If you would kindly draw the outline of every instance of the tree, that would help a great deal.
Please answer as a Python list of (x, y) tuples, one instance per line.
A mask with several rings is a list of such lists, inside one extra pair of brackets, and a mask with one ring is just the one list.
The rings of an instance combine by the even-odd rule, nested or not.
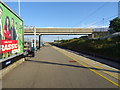
[(109, 25), (110, 31), (111, 33), (118, 32), (120, 32), (120, 18), (116, 17), (116, 18), (110, 21), (110, 27)]

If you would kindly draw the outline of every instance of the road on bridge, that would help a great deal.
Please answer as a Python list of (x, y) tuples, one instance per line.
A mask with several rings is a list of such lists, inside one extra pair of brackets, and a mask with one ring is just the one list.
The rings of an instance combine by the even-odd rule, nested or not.
[[(35, 57), (33, 58), (28, 57), (25, 62), (20, 65), (4, 76), (2, 80), (3, 88), (116, 88), (118, 87), (114, 81), (114, 79), (111, 83), (110, 78), (107, 77), (108, 76), (103, 76), (98, 73), (93, 72), (92, 69), (87, 68), (81, 64), (73, 60), (72, 58), (68, 57), (56, 49), (49, 45), (45, 45), (47, 46), (41, 48), (41, 50), (37, 52)], [(100, 70), (96, 70), (96, 72), (98, 71)], [(107, 79), (105, 78), (109, 78)]]

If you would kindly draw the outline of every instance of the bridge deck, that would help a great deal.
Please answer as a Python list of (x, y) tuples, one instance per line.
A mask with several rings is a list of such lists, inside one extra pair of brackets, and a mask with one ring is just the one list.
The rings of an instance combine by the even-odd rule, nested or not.
[[(69, 34), (73, 34), (71, 35), (76, 34), (92, 34), (93, 30), (92, 28), (36, 28), (36, 34), (48, 34), (46, 35), (53, 34), (57, 35), (55, 34), (59, 35), (62, 34), (60, 35)], [(34, 34), (34, 31), (32, 29), (26, 28), (25, 27), (24, 33), (25, 35)]]

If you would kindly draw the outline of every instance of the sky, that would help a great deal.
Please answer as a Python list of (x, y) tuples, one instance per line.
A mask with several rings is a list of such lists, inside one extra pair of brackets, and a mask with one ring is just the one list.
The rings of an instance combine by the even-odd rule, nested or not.
[[(29, 26), (44, 27), (48, 28), (47, 27), (51, 28), (56, 27), (85, 27), (83, 28), (90, 27), (104, 27), (109, 26), (109, 21), (116, 17), (117, 17), (118, 13), (118, 7), (117, 2), (21, 2), (21, 11), (20, 15), (21, 17), (24, 21), (25, 25)], [(45, 41), (53, 41), (54, 39), (58, 39), (58, 37), (61, 39), (67, 39), (76, 37), (80, 37), (80, 35), (67, 35), (57, 36), (51, 35), (47, 36), (45, 35), (41, 38)], [(16, 2), (6, 2), (7, 5), (11, 8), (18, 14), (18, 3)], [(103, 23), (103, 17), (104, 19), (104, 26)]]

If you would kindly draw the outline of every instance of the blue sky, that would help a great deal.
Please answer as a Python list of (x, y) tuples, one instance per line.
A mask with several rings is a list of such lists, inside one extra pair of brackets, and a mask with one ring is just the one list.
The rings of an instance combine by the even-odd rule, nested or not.
[[(104, 17), (105, 19), (104, 26), (108, 26), (109, 24), (109, 20), (113, 19), (115, 17), (113, 17), (109, 19), (108, 18), (115, 15), (117, 16), (118, 12), (118, 9), (117, 2), (22, 2), (21, 5), (21, 17), (24, 19), (25, 25), (31, 26), (42, 27), (99, 27), (103, 26), (103, 24), (102, 22), (98, 22), (101, 21)], [(17, 13), (18, 13), (18, 3), (14, 2), (10, 3), (7, 2), (7, 5), (11, 8)], [(43, 40), (48, 41), (53, 41), (53, 39), (57, 39), (58, 37), (58, 36), (47, 36), (43, 36)], [(74, 35), (70, 36), (69, 37), (69, 38), (80, 37), (78, 36), (72, 36)], [(68, 37), (68, 36), (59, 36), (61, 38), (65, 39), (64, 38)], [(96, 23), (97, 22), (99, 23)], [(97, 24), (94, 24), (95, 23)]]

